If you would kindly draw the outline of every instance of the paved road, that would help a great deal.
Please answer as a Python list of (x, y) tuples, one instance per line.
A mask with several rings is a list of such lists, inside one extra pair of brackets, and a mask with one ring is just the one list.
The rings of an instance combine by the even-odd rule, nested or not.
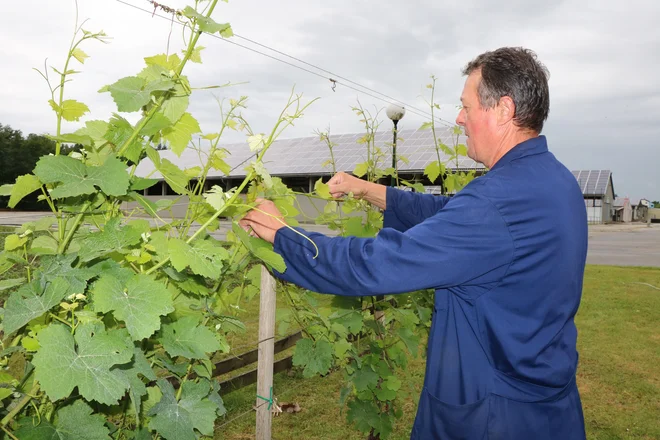
[[(615, 225), (602, 225), (590, 226), (587, 264), (633, 266), (651, 266), (660, 267), (660, 224), (652, 224), (650, 228), (640, 224), (619, 224)], [(0, 212), (0, 225), (20, 225), (26, 222), (35, 220), (45, 214), (22, 212), (5, 212)], [(321, 226), (313, 225), (303, 225), (306, 230), (328, 233), (327, 229)], [(230, 225), (224, 222), (218, 231), (212, 234), (218, 238), (222, 237)]]
[(654, 224), (649, 228), (643, 226), (624, 228), (617, 230), (609, 230), (605, 227), (596, 228), (590, 232), (587, 264), (634, 266), (651, 266), (660, 267), (660, 224)]

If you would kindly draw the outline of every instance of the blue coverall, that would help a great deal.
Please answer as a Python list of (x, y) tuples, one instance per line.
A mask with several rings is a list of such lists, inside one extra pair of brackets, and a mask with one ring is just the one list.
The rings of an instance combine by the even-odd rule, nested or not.
[(411, 436), (415, 440), (447, 439), (492, 440), (562, 440), (585, 439), (583, 413), (575, 378), (578, 359), (574, 318), (580, 302), (587, 249), (587, 219), (582, 193), (573, 175), (548, 150), (545, 136), (539, 136), (518, 144), (497, 162), (487, 174), (476, 179), (451, 198), (387, 189), (383, 228), (375, 238), (332, 237), (300, 230), (318, 245), (319, 256), (308, 241), (286, 228), (277, 231), (273, 249), (284, 257), (288, 269), (276, 276), (316, 292), (353, 296), (401, 293), (428, 288), (435, 288), (435, 305), (429, 339), (425, 379)]

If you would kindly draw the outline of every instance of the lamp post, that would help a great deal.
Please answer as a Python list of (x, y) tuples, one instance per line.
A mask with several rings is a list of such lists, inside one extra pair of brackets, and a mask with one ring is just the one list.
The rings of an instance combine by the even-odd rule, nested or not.
[(390, 104), (386, 110), (386, 114), (388, 118), (392, 120), (394, 128), (393, 129), (393, 141), (392, 158), (392, 162), (393, 174), (391, 178), (391, 185), (392, 187), (396, 186), (397, 164), (396, 154), (397, 132), (397, 125), (399, 121), (404, 117), (405, 113), (405, 108), (401, 106), (394, 104)]

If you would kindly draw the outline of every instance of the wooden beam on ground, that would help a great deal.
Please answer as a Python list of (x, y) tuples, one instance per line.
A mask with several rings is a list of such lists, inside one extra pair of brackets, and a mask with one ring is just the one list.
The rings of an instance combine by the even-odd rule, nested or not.
[[(237, 370), (258, 361), (258, 349), (256, 349), (228, 359), (216, 362), (212, 374), (213, 378)], [(302, 339), (302, 331), (297, 331), (299, 332), (287, 336), (279, 340), (274, 343), (274, 353), (276, 354), (294, 346), (298, 340)]]

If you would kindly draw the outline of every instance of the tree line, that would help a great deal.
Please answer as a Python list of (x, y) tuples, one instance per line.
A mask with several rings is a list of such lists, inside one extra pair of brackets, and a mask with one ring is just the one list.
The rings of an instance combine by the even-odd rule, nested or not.
[[(15, 130), (8, 125), (0, 124), (0, 185), (7, 184), (13, 184), (19, 176), (31, 173), (40, 157), (55, 152), (55, 142), (42, 135), (30, 134), (26, 136), (19, 130)], [(49, 209), (46, 203), (38, 200), (39, 192), (36, 192), (26, 197), (15, 207), (20, 210), (32, 210)], [(0, 209), (6, 209), (9, 197), (0, 197)]]

